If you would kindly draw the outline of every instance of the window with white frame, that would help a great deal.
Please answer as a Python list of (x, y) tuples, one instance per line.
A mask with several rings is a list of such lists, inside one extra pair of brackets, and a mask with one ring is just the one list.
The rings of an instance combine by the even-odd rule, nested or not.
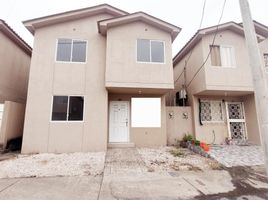
[(52, 109), (52, 116), (51, 120), (54, 121), (83, 121), (84, 98), (83, 96), (53, 96)]
[(131, 101), (131, 126), (134, 127), (161, 127), (161, 99), (159, 98), (132, 98)]
[(264, 64), (265, 70), (268, 74), (268, 53), (265, 53), (263, 54), (264, 58)]
[(235, 67), (236, 63), (235, 62), (235, 56), (234, 49), (232, 46), (218, 45), (210, 45), (211, 51), (211, 56), (210, 54), (211, 60), (211, 65), (214, 66), (231, 67)]
[(56, 61), (71, 62), (82, 62), (80, 63), (86, 62), (86, 55), (87, 41), (83, 40), (73, 39), (65, 39), (61, 38), (57, 40), (57, 46)]
[(145, 39), (137, 39), (137, 61), (139, 62), (158, 63), (164, 63), (164, 42), (162, 41), (153, 40)]
[(201, 121), (204, 122), (223, 122), (223, 108), (222, 101), (208, 100), (201, 100), (200, 102), (201, 114), (200, 112)]

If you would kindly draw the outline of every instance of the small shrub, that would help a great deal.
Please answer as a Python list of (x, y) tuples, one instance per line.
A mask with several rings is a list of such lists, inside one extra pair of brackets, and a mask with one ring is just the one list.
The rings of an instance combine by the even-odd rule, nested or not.
[(169, 152), (175, 157), (183, 157), (186, 155), (179, 149), (173, 149)]
[(183, 141), (187, 142), (193, 140), (193, 136), (190, 134), (185, 134), (183, 138)]
[(200, 146), (200, 141), (199, 140), (195, 140), (195, 143), (193, 143), (197, 146)]

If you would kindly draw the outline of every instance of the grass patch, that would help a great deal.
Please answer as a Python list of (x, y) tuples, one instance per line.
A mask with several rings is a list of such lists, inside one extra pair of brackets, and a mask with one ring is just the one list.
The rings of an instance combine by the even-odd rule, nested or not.
[(185, 157), (185, 153), (179, 149), (173, 149), (169, 152), (175, 157)]

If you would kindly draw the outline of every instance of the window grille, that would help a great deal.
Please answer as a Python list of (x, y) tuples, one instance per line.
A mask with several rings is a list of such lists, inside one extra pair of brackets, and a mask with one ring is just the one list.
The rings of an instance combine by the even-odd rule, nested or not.
[(204, 122), (223, 122), (223, 111), (222, 102), (220, 101), (214, 101), (206, 100), (202, 100), (201, 103), (201, 121)]

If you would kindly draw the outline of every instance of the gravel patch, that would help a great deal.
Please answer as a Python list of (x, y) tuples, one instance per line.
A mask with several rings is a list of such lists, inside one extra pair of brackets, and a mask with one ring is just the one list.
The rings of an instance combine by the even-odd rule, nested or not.
[[(188, 170), (192, 170), (199, 171), (197, 170), (215, 169), (219, 169), (220, 165), (217, 161), (206, 158), (192, 152), (188, 149), (181, 148), (177, 149), (174, 147), (162, 147), (160, 148), (137, 148), (137, 149), (149, 171), (169, 171)], [(176, 155), (176, 156), (172, 155), (172, 151), (174, 155), (174, 151)]]
[(98, 175), (103, 173), (105, 157), (105, 152), (91, 152), (87, 153), (80, 153), (58, 154), (46, 153), (42, 154), (28, 155), (20, 155), (13, 159), (5, 160), (0, 162), (0, 178), (7, 178), (30, 177), (37, 177), (60, 176), (71, 176)]

